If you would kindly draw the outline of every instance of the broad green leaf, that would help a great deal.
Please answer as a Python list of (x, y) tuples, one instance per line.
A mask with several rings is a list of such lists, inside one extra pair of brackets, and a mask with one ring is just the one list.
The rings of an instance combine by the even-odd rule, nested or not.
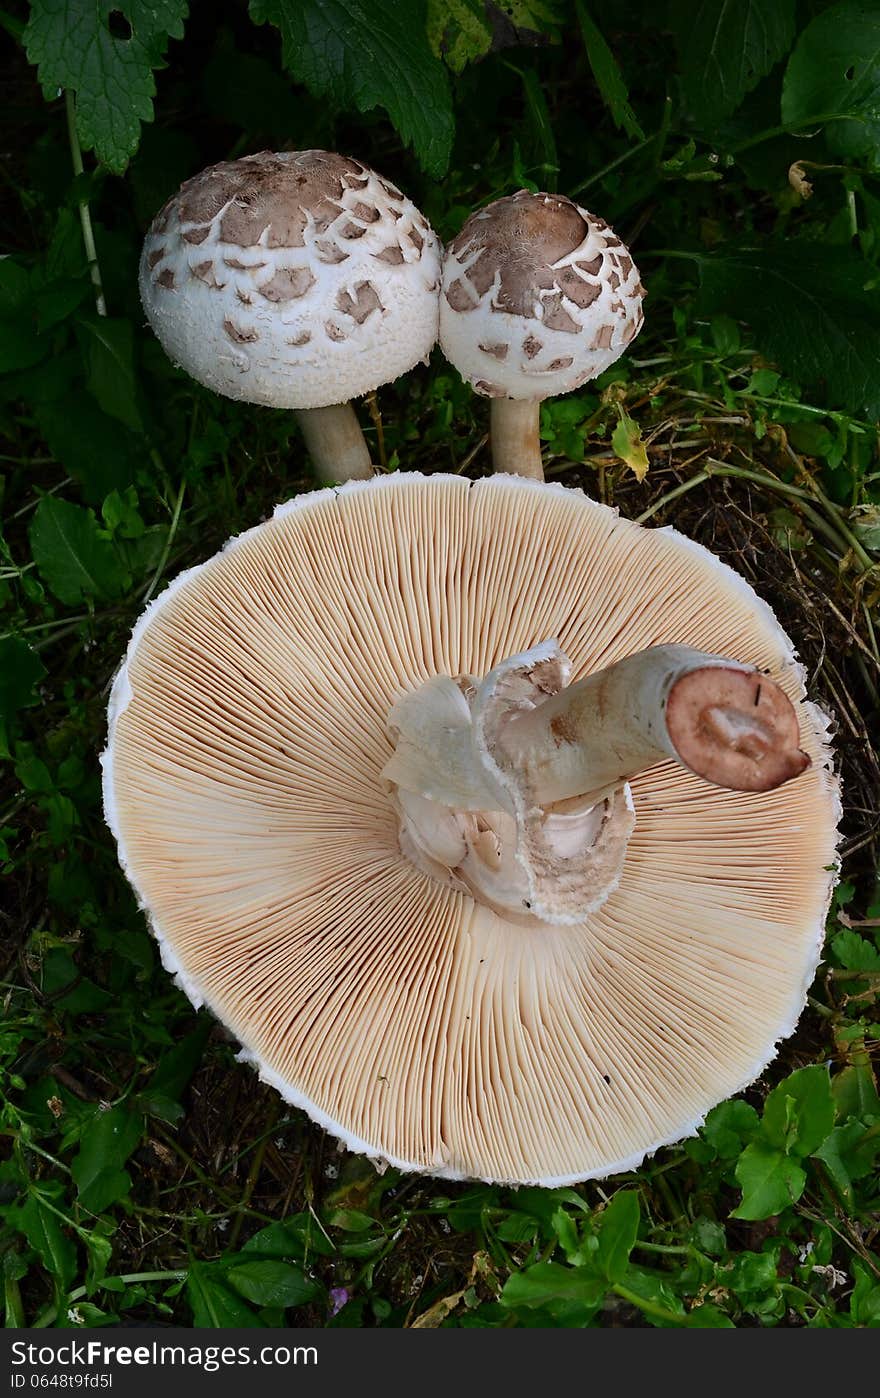
[(707, 313), (724, 312), (745, 321), (753, 328), (762, 350), (798, 382), (811, 386), (823, 385), (832, 404), (874, 417), (880, 416), (880, 300), (875, 270), (850, 249), (794, 240), (697, 256), (701, 279), (701, 309)]
[(809, 126), (831, 116), (850, 115), (850, 121), (828, 123), (825, 135), (830, 147), (847, 154), (860, 155), (880, 150), (880, 8), (863, 0), (844, 0), (819, 14), (803, 31), (787, 66), (782, 93), (782, 117), (786, 124)]
[(88, 374), (88, 385), (104, 412), (117, 419), (133, 431), (142, 432), (143, 424), (138, 404), (133, 352), (133, 333), (130, 321), (95, 315), (78, 320)]
[(834, 1123), (834, 1106), (828, 1069), (821, 1065), (814, 1065), (794, 1071), (770, 1093), (765, 1104), (762, 1121), (762, 1133), (771, 1146), (797, 1157), (804, 1157), (813, 1153), (831, 1131)]
[(849, 970), (864, 971), (880, 971), (880, 951), (870, 942), (852, 929), (847, 929), (836, 934), (831, 941), (832, 952), (843, 967)]
[(0, 718), (8, 718), (20, 708), (29, 707), (38, 702), (38, 696), (34, 694), (34, 687), (46, 673), (45, 667), (37, 655), (24, 640), (18, 637), (8, 637), (0, 640)]
[(212, 1021), (205, 1015), (196, 1028), (163, 1055), (149, 1082), (141, 1095), (141, 1100), (147, 1109), (153, 1098), (168, 1099), (173, 1102), (179, 1102), (180, 1098), (201, 1061), (207, 1041), (213, 1027)]
[(720, 1104), (709, 1112), (700, 1133), (723, 1161), (734, 1159), (759, 1128), (758, 1113), (747, 1103), (736, 1098)]
[(210, 1265), (193, 1262), (189, 1270), (186, 1287), (188, 1298), (193, 1311), (193, 1328), (262, 1328), (262, 1322), (242, 1299), (219, 1279), (214, 1268)]
[(62, 1292), (68, 1289), (76, 1273), (76, 1249), (63, 1230), (63, 1222), (48, 1205), (48, 1200), (35, 1191), (26, 1200), (11, 1216), (11, 1221), (25, 1236)]
[(806, 1173), (789, 1155), (759, 1140), (746, 1147), (736, 1165), (736, 1177), (743, 1191), (743, 1201), (732, 1213), (732, 1217), (750, 1220), (764, 1219), (779, 1213), (800, 1198), (806, 1183)]
[(29, 531), (32, 556), (42, 577), (56, 597), (68, 605), (79, 603), (86, 596), (109, 598), (117, 595), (125, 588), (127, 580), (110, 541), (101, 535), (92, 511), (54, 497), (45, 497), (37, 506)]
[[(161, 66), (169, 38), (182, 38), (188, 0), (31, 0), (30, 17), (23, 37), (29, 60), (38, 66), (39, 78), (48, 101), (58, 97), (60, 89), (71, 89), (76, 95), (76, 123), (80, 142), (113, 171), (121, 174), (138, 145), (141, 122), (153, 120), (154, 69)], [(111, 15), (119, 17), (120, 28), (130, 27), (130, 37), (118, 37), (111, 30)]]
[(281, 31), (284, 66), (317, 97), (327, 97), (339, 108), (353, 107), (362, 112), (383, 106), (406, 144), (411, 145), (427, 173), (442, 176), (448, 165), (455, 125), (448, 76), (441, 62), (433, 55), (426, 36), (426, 0), (250, 0), (250, 17), (258, 24), (270, 22)]
[(254, 1254), (277, 1258), (291, 1258), (304, 1259), (313, 1252), (330, 1257), (336, 1252), (335, 1248), (318, 1226), (311, 1214), (304, 1212), (289, 1217), (282, 1222), (273, 1223), (255, 1233), (241, 1248), (242, 1254)]
[(536, 1264), (510, 1276), (500, 1296), (501, 1304), (509, 1308), (543, 1306), (554, 1301), (578, 1301), (590, 1306), (598, 1305), (607, 1289), (607, 1281), (584, 1268), (571, 1267), (552, 1262)]
[(864, 1039), (860, 1039), (849, 1047), (850, 1063), (832, 1078), (832, 1095), (834, 1099), (837, 1118), (842, 1122), (852, 1117), (864, 1120), (870, 1117), (880, 1117), (880, 1100), (870, 1054), (865, 1046)]
[(275, 1260), (256, 1260), (242, 1263), (229, 1269), (226, 1275), (228, 1283), (246, 1299), (259, 1306), (279, 1306), (284, 1308), (300, 1306), (320, 1295), (320, 1287), (306, 1277), (300, 1268), (284, 1262)]
[(83, 1207), (95, 1214), (128, 1195), (132, 1181), (127, 1171), (122, 1168), (139, 1143), (143, 1129), (143, 1117), (127, 1105), (121, 1104), (106, 1110), (96, 1108), (91, 1122), (86, 1125), (79, 1151), (71, 1164), (71, 1173), (78, 1189), (79, 1199)]
[(611, 444), (615, 453), (633, 473), (639, 483), (643, 481), (649, 470), (647, 451), (637, 423), (619, 407), (619, 421), (612, 433)]
[(630, 1254), (636, 1240), (640, 1219), (640, 1206), (638, 1193), (630, 1189), (618, 1192), (600, 1216), (599, 1225), (598, 1248), (592, 1261), (609, 1283), (620, 1281), (626, 1273)]
[(875, 1274), (871, 1272), (859, 1261), (854, 1259), (851, 1265), (855, 1283), (850, 1299), (850, 1312), (854, 1325), (860, 1328), (871, 1328), (880, 1327), (880, 1285)]
[(681, 81), (686, 100), (698, 122), (710, 127), (735, 111), (743, 99), (790, 49), (795, 33), (795, 0), (695, 0), (673, 0), (672, 23), (679, 54)]
[(629, 93), (619, 67), (612, 52), (602, 34), (590, 15), (583, 0), (576, 0), (576, 11), (585, 46), (589, 64), (604, 102), (609, 109), (616, 126), (632, 139), (644, 140), (644, 134), (629, 103)]
[(467, 64), (483, 56), (488, 52), (492, 39), (492, 30), (483, 0), (427, 0), (427, 33), (431, 48), (436, 57), (443, 59), (453, 72), (460, 73)]
[(841, 1192), (848, 1207), (854, 1205), (852, 1185), (870, 1173), (880, 1152), (880, 1137), (872, 1136), (870, 1128), (857, 1121), (850, 1121), (845, 1125), (836, 1127), (814, 1153), (815, 1157), (823, 1161)]

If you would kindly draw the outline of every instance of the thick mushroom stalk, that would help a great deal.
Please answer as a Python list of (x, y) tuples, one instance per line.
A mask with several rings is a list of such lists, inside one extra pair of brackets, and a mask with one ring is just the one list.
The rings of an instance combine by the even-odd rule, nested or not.
[(494, 470), (544, 480), (539, 429), (540, 403), (548, 397), (572, 391), (604, 371), (619, 358), (641, 327), (644, 290), (629, 251), (604, 221), (563, 196), (522, 191), (488, 205), (469, 217), (443, 258), (440, 306), (440, 341), (443, 352), (478, 393), (491, 399), (491, 440)]
[(799, 745), (798, 719), (791, 702), (776, 683), (755, 668), (676, 644), (647, 649), (569, 686), (570, 662), (552, 641), (496, 665), (483, 682), (441, 676), (396, 702), (388, 718), (397, 751), (382, 773), (391, 784), (400, 819), (402, 851), (426, 873), (471, 893), (492, 908), (528, 921), (571, 924), (602, 904), (617, 885), (634, 820), (627, 779), (670, 758), (707, 781), (734, 791), (766, 792), (801, 774), (811, 763)]
[(307, 449), (321, 481), (330, 482), (372, 478), (373, 470), (369, 450), (353, 407), (350, 402), (336, 405), (297, 409), (296, 416)]

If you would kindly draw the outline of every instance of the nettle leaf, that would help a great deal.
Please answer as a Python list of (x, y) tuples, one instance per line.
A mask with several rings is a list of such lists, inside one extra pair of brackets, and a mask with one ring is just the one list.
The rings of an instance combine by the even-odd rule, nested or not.
[(46, 669), (37, 655), (24, 640), (18, 637), (8, 637), (0, 640), (0, 718), (8, 718), (20, 708), (28, 707), (38, 702), (38, 697), (34, 692), (34, 687), (46, 673)]
[(701, 311), (710, 314), (723, 311), (751, 325), (763, 351), (802, 385), (824, 385), (830, 402), (874, 418), (880, 415), (880, 292), (876, 288), (876, 271), (851, 249), (795, 240), (696, 256), (701, 274)]
[(37, 506), (29, 531), (32, 556), (42, 577), (57, 598), (68, 605), (78, 604), (85, 597), (111, 598), (125, 590), (128, 580), (111, 542), (102, 534), (92, 511), (53, 497), (45, 497)]
[(742, 1204), (732, 1212), (732, 1217), (750, 1220), (759, 1220), (778, 1214), (801, 1197), (806, 1183), (806, 1172), (792, 1158), (781, 1150), (759, 1140), (747, 1146), (738, 1160), (735, 1173), (743, 1192)]
[(308, 1279), (299, 1267), (278, 1260), (256, 1260), (244, 1262), (230, 1268), (227, 1274), (227, 1282), (246, 1299), (259, 1306), (278, 1306), (284, 1308), (301, 1306), (319, 1296), (321, 1288), (314, 1282)]
[(619, 67), (605, 39), (588, 12), (582, 0), (576, 0), (576, 12), (583, 37), (589, 64), (604, 102), (609, 109), (616, 126), (632, 139), (644, 140), (644, 134), (629, 103), (629, 93)]
[(846, 0), (820, 13), (803, 31), (787, 66), (782, 92), (782, 117), (785, 124), (800, 125), (814, 124), (831, 116), (851, 115), (851, 121), (829, 123), (825, 136), (831, 148), (852, 155), (865, 154), (880, 148), (880, 11), (876, 6), (853, 0)]
[(834, 1124), (834, 1102), (832, 1097), (830, 1076), (827, 1068), (821, 1065), (813, 1065), (793, 1072), (769, 1094), (765, 1104), (762, 1122), (762, 1133), (771, 1145), (791, 1155), (802, 1157), (812, 1154), (826, 1138)]
[[(161, 65), (169, 37), (182, 38), (188, 0), (31, 0), (30, 17), (23, 37), (29, 60), (38, 66), (39, 78), (48, 101), (58, 96), (60, 89), (73, 89), (77, 99), (77, 130), (82, 146), (94, 150), (98, 158), (114, 173), (122, 173), (139, 142), (141, 121), (152, 121), (155, 90), (153, 70)], [(126, 37), (119, 33), (127, 27), (131, 31)]]
[(426, 33), (426, 0), (250, 0), (250, 15), (256, 24), (271, 22), (281, 31), (283, 60), (289, 71), (317, 97), (326, 97), (341, 108), (353, 106), (362, 112), (383, 106), (404, 141), (411, 145), (427, 173), (441, 176), (448, 167), (454, 131), (454, 120), (448, 76), (443, 65), (432, 53)]
[(698, 0), (675, 0), (672, 10), (672, 23), (679, 53), (682, 85), (687, 102), (698, 122), (711, 126), (735, 111), (743, 99), (789, 50), (795, 35), (795, 0)]
[(492, 41), (492, 30), (483, 0), (427, 0), (427, 36), (435, 57), (442, 58), (453, 72), (460, 73), (467, 64), (485, 55), (488, 51)]

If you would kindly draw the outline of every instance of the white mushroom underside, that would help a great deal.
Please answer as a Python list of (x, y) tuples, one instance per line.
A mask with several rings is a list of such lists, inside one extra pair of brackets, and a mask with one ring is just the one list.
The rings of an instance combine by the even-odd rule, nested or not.
[(789, 641), (745, 583), (704, 551), (669, 531), (644, 531), (570, 490), (497, 476), (482, 482), (405, 476), (321, 493), (294, 502), (168, 590), (140, 623), (113, 691), (104, 801), (125, 865), (182, 982), (234, 1030), (266, 1079), (350, 1145), (403, 1166), (449, 1176), (549, 1183), (603, 1176), (694, 1130), (709, 1107), (754, 1079), (796, 1022), (817, 963), (835, 856), (836, 786), (827, 768), (824, 717), (801, 702), (802, 744), (815, 763), (800, 779), (766, 795), (724, 792), (667, 763), (632, 780), (637, 821), (618, 890), (580, 926), (524, 929), (423, 875), (400, 854), (397, 820), (379, 775), (392, 753), (385, 722), (394, 699), (436, 674), (484, 674), (505, 657), (554, 636), (573, 661), (573, 680), (653, 643), (682, 642), (768, 668), (795, 701), (803, 691)]

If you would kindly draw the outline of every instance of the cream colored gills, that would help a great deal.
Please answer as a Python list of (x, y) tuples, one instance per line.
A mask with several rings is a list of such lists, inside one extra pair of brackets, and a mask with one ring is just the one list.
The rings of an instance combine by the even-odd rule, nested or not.
[[(795, 1025), (817, 963), (833, 877), (838, 806), (824, 716), (806, 701), (791, 643), (747, 584), (704, 550), (670, 531), (642, 529), (573, 491), (500, 476), (481, 481), (401, 475), (300, 498), (172, 586), (141, 619), (114, 687), (104, 771), (106, 811), (124, 863), (172, 969), (195, 1002), (205, 1001), (240, 1040), (262, 1077), (353, 1149), (442, 1176), (553, 1183), (601, 1176), (635, 1165), (646, 1153), (693, 1131), (710, 1107), (756, 1078)], [(418, 868), (404, 851), (398, 808), (384, 772), (395, 751), (388, 716), (437, 677), (485, 676), (549, 639), (571, 663), (566, 689), (648, 647), (683, 644), (769, 675), (793, 706), (809, 768), (774, 791), (725, 791), (668, 759), (632, 775), (629, 836), (615, 888), (573, 923), (517, 914)], [(527, 842), (543, 808), (521, 812), (507, 812)], [(475, 855), (491, 854), (483, 829), (474, 832)]]
[(166, 353), (199, 382), (230, 398), (297, 410), (309, 450), (324, 481), (370, 477), (370, 456), (349, 401), (393, 380), (427, 358), (437, 337), (440, 246), (428, 223), (401, 190), (359, 161), (329, 151), (261, 153), (213, 166), (187, 181), (155, 218), (145, 240), (140, 265), (140, 291), (146, 314)]

